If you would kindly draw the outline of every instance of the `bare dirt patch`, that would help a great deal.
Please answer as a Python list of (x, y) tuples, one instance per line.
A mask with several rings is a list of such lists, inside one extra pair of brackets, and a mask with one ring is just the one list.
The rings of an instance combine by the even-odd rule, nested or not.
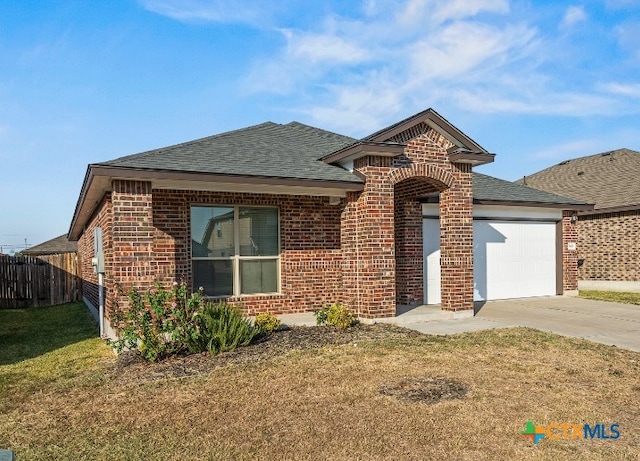
[(434, 404), (446, 400), (464, 399), (468, 390), (468, 386), (460, 381), (444, 377), (401, 377), (384, 384), (379, 388), (382, 395), (392, 396), (402, 400), (413, 402), (423, 402), (429, 404)]
[(126, 352), (119, 355), (114, 372), (117, 376), (126, 377), (128, 381), (152, 381), (173, 378), (178, 378), (202, 374), (219, 367), (235, 364), (257, 363), (295, 351), (316, 349), (328, 346), (336, 346), (364, 341), (384, 339), (409, 339), (423, 337), (420, 333), (391, 325), (381, 324), (365, 325), (361, 324), (349, 329), (339, 329), (327, 326), (307, 327), (296, 327), (280, 331), (265, 337), (246, 347), (241, 347), (231, 351), (213, 356), (207, 353), (195, 354), (187, 356), (174, 356), (157, 363), (147, 363), (138, 353)]

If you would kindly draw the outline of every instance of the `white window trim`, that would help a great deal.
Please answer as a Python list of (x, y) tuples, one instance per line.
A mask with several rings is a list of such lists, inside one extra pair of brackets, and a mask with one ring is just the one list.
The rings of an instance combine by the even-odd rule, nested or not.
[[(281, 294), (281, 239), (280, 208), (276, 206), (262, 205), (242, 205), (220, 204), (210, 204), (194, 203), (190, 205), (189, 223), (191, 236), (191, 211), (194, 207), (207, 208), (224, 207), (233, 208), (234, 212), (234, 254), (228, 257), (194, 257), (192, 247), (190, 249), (190, 260), (210, 260), (231, 261), (233, 277), (232, 295), (223, 295), (217, 296), (209, 295), (206, 297), (214, 299), (222, 299), (230, 297), (247, 297), (277, 295)], [(239, 208), (264, 208), (275, 209), (277, 212), (277, 222), (278, 254), (274, 256), (240, 256), (240, 226), (238, 225), (240, 217)], [(268, 292), (244, 294), (241, 293), (240, 260), (275, 260), (277, 267), (277, 291), (273, 292)], [(193, 265), (191, 262), (192, 268), (192, 288), (195, 292), (197, 289), (193, 284)], [(191, 246), (194, 239), (189, 238)]]

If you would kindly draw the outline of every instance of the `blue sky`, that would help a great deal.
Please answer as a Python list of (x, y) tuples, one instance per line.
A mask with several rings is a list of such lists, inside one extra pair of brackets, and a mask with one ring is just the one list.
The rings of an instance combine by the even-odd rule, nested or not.
[(495, 163), (476, 170), (511, 181), (567, 159), (623, 147), (640, 149), (640, 0), (590, 0), (574, 2), (531, 0), (364, 0), (360, 1), (140, 0), (3, 0), (0, 6), (0, 245), (5, 253), (45, 241), (67, 231), (88, 164), (267, 121), (284, 123), (294, 120), (355, 137), (363, 136), (430, 106), (488, 150), (497, 154)]

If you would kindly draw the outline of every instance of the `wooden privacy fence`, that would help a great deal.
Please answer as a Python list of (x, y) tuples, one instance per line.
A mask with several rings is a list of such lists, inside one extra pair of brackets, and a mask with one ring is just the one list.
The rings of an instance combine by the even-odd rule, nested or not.
[(0, 308), (18, 308), (51, 305), (81, 300), (81, 293), (80, 268), (77, 253), (64, 253), (51, 255), (33, 256), (0, 256)]

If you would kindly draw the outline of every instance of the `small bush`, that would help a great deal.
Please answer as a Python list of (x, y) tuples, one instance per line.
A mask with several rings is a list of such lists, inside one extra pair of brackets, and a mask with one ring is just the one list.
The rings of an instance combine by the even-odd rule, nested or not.
[(208, 351), (214, 354), (250, 344), (260, 330), (254, 327), (249, 319), (244, 318), (239, 310), (224, 303), (212, 303), (204, 298), (201, 291), (191, 294), (185, 284), (175, 284), (169, 291), (156, 282), (154, 287), (142, 293), (135, 289), (129, 291), (129, 308), (123, 311), (116, 309), (112, 316), (119, 338), (114, 341), (107, 339), (108, 344), (119, 352), (125, 349), (137, 351), (148, 361), (157, 361), (173, 354), (198, 353)]
[(317, 325), (328, 325), (343, 329), (349, 328), (357, 323), (356, 319), (348, 308), (341, 304), (336, 303), (314, 312)]
[(188, 352), (197, 352), (202, 350), (202, 339), (200, 333), (199, 316), (205, 302), (201, 292), (190, 294), (186, 284), (174, 283), (170, 290), (155, 282), (154, 287), (142, 293), (133, 287), (128, 294), (130, 304), (127, 310), (121, 311), (117, 306), (112, 316), (115, 327), (118, 333), (118, 339), (114, 341), (106, 340), (118, 353), (125, 349), (136, 350), (148, 361), (156, 361), (172, 354)]
[(202, 336), (207, 339), (207, 350), (214, 355), (220, 352), (230, 351), (240, 346), (246, 346), (250, 344), (259, 332), (252, 324), (250, 320), (244, 317), (238, 309), (223, 302), (209, 303), (202, 313)]
[(254, 325), (255, 327), (261, 335), (268, 335), (281, 328), (281, 322), (275, 315), (268, 313), (260, 313), (255, 318)]

